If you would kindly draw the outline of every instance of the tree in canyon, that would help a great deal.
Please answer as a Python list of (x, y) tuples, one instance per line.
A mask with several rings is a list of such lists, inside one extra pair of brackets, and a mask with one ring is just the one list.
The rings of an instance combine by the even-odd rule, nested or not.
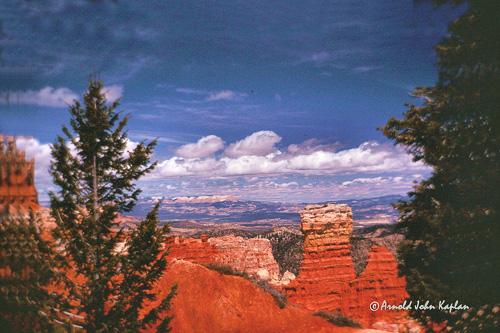
[[(168, 309), (177, 287), (172, 287), (168, 296), (161, 301), (159, 306), (145, 313), (144, 304), (155, 300), (157, 296), (152, 290), (154, 284), (163, 274), (167, 265), (166, 253), (161, 247), (169, 230), (168, 225), (158, 228), (158, 204), (135, 229), (128, 231), (120, 227), (116, 219), (119, 213), (126, 213), (132, 210), (141, 191), (134, 182), (154, 168), (156, 163), (150, 164), (150, 157), (157, 142), (139, 143), (134, 149), (127, 149), (127, 133), (124, 129), (131, 115), (120, 118), (121, 112), (117, 112), (118, 100), (108, 105), (102, 83), (91, 77), (83, 106), (77, 100), (69, 108), (71, 116), (70, 128), (63, 126), (63, 132), (67, 139), (59, 136), (53, 146), (51, 172), (55, 183), (60, 189), (57, 194), (51, 193), (51, 213), (57, 224), (53, 234), (59, 247), (58, 258), (74, 283), (68, 286), (68, 296), (78, 315), (74, 321), (88, 332), (135, 332), (157, 321), (164, 310)], [(168, 331), (171, 317), (163, 316), (158, 331)]]

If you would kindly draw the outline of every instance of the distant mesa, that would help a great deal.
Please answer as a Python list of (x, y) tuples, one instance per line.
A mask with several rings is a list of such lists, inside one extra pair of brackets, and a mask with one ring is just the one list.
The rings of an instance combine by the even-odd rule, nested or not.
[(227, 201), (234, 202), (238, 201), (235, 197), (228, 195), (215, 195), (213, 196), (208, 196), (186, 197), (178, 197), (172, 198), (172, 202), (177, 203), (211, 203)]
[[(38, 204), (38, 193), (35, 187), (34, 177), (35, 163), (34, 159), (27, 160), (24, 151), (17, 149), (15, 137), (0, 135), (0, 217), (9, 215), (24, 214), (28, 213), (30, 209), (39, 210), (41, 208)], [(29, 137), (26, 139), (33, 139)]]
[(171, 203), (212, 203), (228, 201), (229, 202), (235, 202), (240, 201), (233, 196), (227, 195), (214, 195), (212, 196), (197, 196), (185, 197), (187, 196), (182, 197), (166, 198), (161, 196), (145, 198), (143, 203), (153, 203), (160, 202), (173, 204)]

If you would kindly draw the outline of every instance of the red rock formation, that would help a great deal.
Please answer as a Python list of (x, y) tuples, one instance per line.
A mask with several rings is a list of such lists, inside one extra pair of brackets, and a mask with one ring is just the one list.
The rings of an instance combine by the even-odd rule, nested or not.
[(352, 213), (350, 207), (343, 205), (328, 204), (323, 206), (317, 205), (308, 206), (301, 213), (301, 229), (305, 236), (304, 251), (304, 257), (299, 275), (296, 280), (284, 287), (290, 302), (296, 304), (309, 311), (318, 311), (323, 310), (342, 313), (353, 317), (365, 325), (370, 325), (377, 320), (386, 319), (391, 322), (392, 311), (370, 311), (370, 303), (377, 300), (381, 305), (384, 300), (390, 305), (400, 305), (407, 297), (405, 289), (405, 279), (398, 276), (397, 264), (394, 257), (386, 248), (375, 246), (370, 253), (367, 266), (364, 272), (357, 279), (354, 271), (350, 251), (350, 236), (352, 232)]
[(277, 280), (279, 275), (279, 267), (272, 254), (272, 249), (269, 240), (257, 238), (245, 240), (241, 237), (235, 237), (234, 235), (224, 236), (225, 237), (211, 238), (202, 235), (201, 239), (185, 238), (178, 236), (169, 238), (165, 245), (170, 249), (169, 259), (181, 259), (201, 264), (214, 263), (229, 266), (239, 271), (248, 273), (250, 275), (257, 275), (258, 272), (267, 271), (270, 279)]
[(356, 276), (350, 254), (350, 235), (352, 231), (352, 210), (346, 205), (310, 205), (301, 212), (301, 231), (305, 234), (304, 247), (304, 255), (299, 276), (287, 288), (290, 302), (295, 303), (308, 311), (327, 310), (335, 310), (343, 308), (343, 296), (350, 288), (350, 282), (354, 280)]
[(213, 263), (217, 261), (220, 253), (216, 247), (208, 242), (206, 237), (202, 237), (201, 239), (185, 238), (179, 236), (174, 237), (169, 237), (165, 245), (167, 248), (168, 246), (170, 252), (168, 256), (171, 260), (176, 259), (183, 259), (192, 262), (203, 264)]
[[(249, 281), (239, 277), (223, 275), (219, 273), (185, 261), (176, 261), (171, 264), (157, 286), (159, 296), (156, 301), (145, 307), (144, 313), (153, 307), (168, 294), (170, 288), (174, 283), (178, 283), (178, 292), (174, 298), (169, 314), (174, 316), (171, 322), (172, 332), (188, 333), (193, 332), (334, 332), (354, 332), (352, 328), (336, 327), (320, 317), (315, 317), (296, 307), (288, 306), (283, 309), (279, 308), (272, 297)], [(153, 326), (148, 332), (156, 332)]]
[(391, 305), (400, 305), (408, 296), (405, 290), (406, 283), (404, 277), (399, 277), (398, 274), (397, 264), (394, 257), (390, 251), (386, 247), (373, 246), (368, 259), (368, 263), (365, 269), (356, 280), (355, 284), (358, 291), (358, 308), (355, 312), (359, 314), (364, 318), (373, 318), (380, 317), (387, 313), (383, 309), (376, 312), (370, 310), (369, 305), (374, 301), (378, 302), (385, 301)]
[(217, 262), (223, 265), (227, 265), (237, 270), (246, 272), (250, 275), (256, 275), (261, 270), (267, 270), (271, 279), (277, 279), (279, 274), (279, 267), (272, 254), (272, 248), (268, 239), (258, 238), (254, 238), (246, 240), (241, 237), (236, 237), (232, 235), (220, 237), (208, 239), (208, 242), (216, 246), (222, 255), (218, 258)]
[[(35, 187), (34, 180), (34, 159), (26, 160), (25, 156), (25, 152), (17, 149), (14, 137), (5, 137), (0, 135), (0, 216), (28, 212), (30, 207), (37, 210), (41, 207), (38, 204), (38, 194)], [(7, 143), (7, 147), (5, 147), (5, 140)]]

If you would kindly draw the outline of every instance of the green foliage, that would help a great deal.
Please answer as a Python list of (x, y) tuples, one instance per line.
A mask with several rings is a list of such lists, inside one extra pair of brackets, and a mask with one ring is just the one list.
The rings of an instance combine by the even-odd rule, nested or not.
[[(169, 231), (169, 225), (158, 228), (158, 204), (138, 226), (127, 234), (115, 221), (117, 214), (132, 211), (140, 191), (133, 183), (154, 168), (155, 164), (150, 164), (149, 159), (156, 142), (138, 144), (132, 151), (126, 153), (127, 133), (124, 129), (130, 116), (126, 116), (120, 120), (120, 112), (116, 112), (118, 101), (107, 106), (102, 83), (91, 79), (84, 99), (84, 107), (77, 101), (70, 107), (71, 119), (71, 130), (63, 125), (63, 131), (69, 142), (59, 135), (53, 146), (52, 155), (54, 159), (51, 169), (55, 184), (61, 187), (58, 195), (51, 193), (51, 212), (57, 223), (53, 235), (61, 247), (58, 257), (63, 270), (74, 273), (79, 283), (69, 289), (69, 296), (78, 311), (84, 318), (81, 324), (87, 332), (136, 331), (156, 321), (162, 311), (168, 308), (175, 291), (175, 286), (160, 306), (141, 317), (140, 313), (145, 303), (157, 297), (152, 291), (153, 285), (161, 276), (167, 265), (166, 253), (161, 251), (161, 245)], [(160, 328), (167, 329), (170, 318), (166, 317)], [(124, 251), (117, 251), (120, 242), (125, 242)]]
[(16, 332), (53, 331), (62, 324), (63, 318), (59, 317), (60, 312), (66, 310), (68, 306), (61, 297), (48, 291), (46, 287), (57, 285), (59, 280), (64, 278), (53, 269), (54, 265), (53, 260), (54, 255), (52, 242), (42, 239), (38, 226), (39, 218), (32, 211), (28, 220), (20, 215), (0, 218), (0, 325), (2, 332)]
[(351, 245), (351, 256), (355, 272), (358, 277), (365, 269), (367, 265), (369, 254), (374, 243), (371, 239), (363, 239), (351, 237), (350, 241)]
[(270, 294), (273, 298), (275, 302), (279, 307), (281, 309), (285, 308), (288, 304), (287, 296), (283, 293), (273, 287), (269, 282), (264, 280), (254, 279), (254, 283), (260, 288), (264, 291)]
[(303, 256), (304, 236), (285, 231), (275, 232), (270, 230), (270, 232), (262, 234), (262, 237), (269, 239), (270, 243), (271, 243), (273, 256), (279, 265), (280, 273), (283, 274), (287, 271), (291, 272), (296, 276), (298, 276)]
[(312, 314), (314, 315), (312, 316), (318, 316), (325, 319), (332, 324), (337, 325), (335, 326), (347, 327), (360, 328), (362, 327), (359, 322), (352, 318), (341, 314), (342, 313), (338, 313), (332, 314), (324, 311), (320, 311)]
[(461, 332), (471, 332), (496, 333), (500, 331), (500, 304), (492, 306), (490, 305), (485, 305), (479, 308), (472, 308), (460, 313), (455, 313), (454, 328), (453, 326), (454, 331)]
[[(391, 118), (382, 130), (386, 136), (407, 147), (415, 161), (421, 161), (433, 168), (431, 177), (417, 185), (410, 195), (411, 200), (399, 202), (396, 206), (402, 214), (399, 228), (407, 232), (407, 239), (400, 246), (401, 271), (407, 278), (407, 289), (412, 299), (426, 300), (437, 304), (438, 300), (456, 301), (477, 308), (485, 304), (495, 304), (500, 298), (500, 286), (497, 281), (500, 274), (500, 229), (499, 225), (500, 189), (500, 74), (499, 70), (500, 50), (500, 2), (493, 0), (469, 1), (469, 11), (449, 25), (450, 36), (442, 40), (436, 47), (438, 57), (439, 81), (435, 86), (418, 88), (413, 95), (426, 99), (422, 106), (410, 105), (402, 120)], [(448, 325), (453, 326), (456, 318), (447, 311), (414, 311), (413, 315), (424, 322), (429, 319), (440, 321), (448, 320)]]
[(219, 273), (223, 275), (228, 275), (241, 277), (246, 279), (252, 282), (252, 278), (245, 272), (240, 271), (233, 268), (231, 266), (218, 264), (216, 263), (210, 263), (203, 265), (203, 266), (211, 270), (217, 271)]

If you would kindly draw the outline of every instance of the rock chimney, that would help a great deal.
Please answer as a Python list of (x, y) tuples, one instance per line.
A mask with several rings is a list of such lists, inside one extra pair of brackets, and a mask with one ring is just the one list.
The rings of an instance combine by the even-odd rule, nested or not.
[(298, 278), (290, 286), (288, 293), (290, 301), (297, 304), (307, 310), (314, 311), (321, 309), (340, 309), (342, 305), (342, 295), (349, 289), (349, 285), (356, 277), (350, 253), (350, 238), (353, 228), (352, 211), (348, 205), (326, 204), (324, 205), (310, 205), (300, 212), (301, 218), (301, 231), (305, 234), (304, 247), (304, 256)]

